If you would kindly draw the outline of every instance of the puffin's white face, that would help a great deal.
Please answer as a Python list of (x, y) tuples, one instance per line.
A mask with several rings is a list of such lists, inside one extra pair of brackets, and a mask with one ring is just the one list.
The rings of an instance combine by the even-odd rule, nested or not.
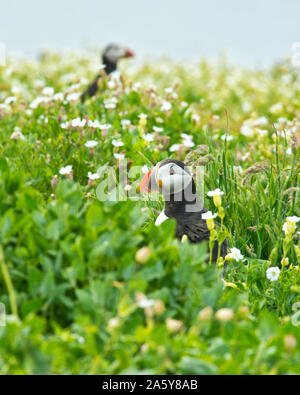
[(186, 189), (191, 184), (192, 180), (192, 176), (186, 171), (181, 167), (176, 164), (171, 162), (161, 166), (157, 165), (145, 176), (141, 182), (140, 187), (140, 192), (154, 192), (161, 191), (165, 197), (172, 195), (177, 194)]
[(104, 52), (105, 57), (111, 62), (113, 63), (117, 63), (121, 58), (132, 57), (134, 56), (134, 52), (129, 49), (125, 47), (115, 44), (111, 44), (107, 46)]
[(179, 166), (174, 163), (169, 163), (158, 168), (156, 172), (156, 182), (159, 187), (165, 195), (169, 195), (176, 194), (186, 189), (190, 184), (192, 180), (192, 176)]

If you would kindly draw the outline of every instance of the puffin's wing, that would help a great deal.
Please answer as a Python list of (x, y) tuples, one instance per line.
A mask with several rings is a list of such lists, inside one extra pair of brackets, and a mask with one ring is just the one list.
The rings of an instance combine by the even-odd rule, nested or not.
[(100, 75), (97, 75), (93, 82), (91, 83), (82, 95), (81, 99), (83, 103), (85, 101), (86, 97), (94, 97), (97, 92), (98, 88), (98, 84), (100, 77), (101, 79)]
[(194, 243), (199, 243), (205, 240), (209, 240), (210, 236), (210, 233), (204, 220), (200, 220), (196, 222), (192, 222), (184, 225), (184, 234), (186, 234), (191, 242)]
[[(185, 224), (184, 229), (184, 234), (186, 234), (191, 242), (194, 243), (200, 243), (203, 241), (208, 241), (210, 237), (210, 232), (207, 227), (206, 222), (207, 221), (202, 220), (198, 220), (200, 221), (189, 223), (191, 224)], [(227, 242), (226, 239), (222, 245), (221, 244), (220, 256), (224, 258), (226, 258), (225, 257), (227, 253)], [(216, 242), (213, 248), (212, 261), (215, 262), (217, 261), (218, 253), (218, 242)], [(216, 225), (220, 225), (217, 222)]]

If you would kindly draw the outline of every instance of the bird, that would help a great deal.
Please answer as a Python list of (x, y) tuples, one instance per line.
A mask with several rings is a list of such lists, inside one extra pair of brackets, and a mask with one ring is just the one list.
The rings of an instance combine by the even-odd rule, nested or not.
[[(106, 46), (103, 52), (102, 59), (105, 74), (108, 75), (116, 71), (118, 62), (120, 59), (133, 57), (135, 56), (134, 52), (130, 49), (126, 47), (114, 43)], [(98, 83), (102, 75), (99, 73), (92, 82), (87, 88), (82, 95), (81, 98), (82, 104), (87, 97), (92, 97), (96, 95), (98, 88)]]
[[(158, 217), (155, 223), (158, 226), (170, 218), (175, 218), (177, 223), (175, 237), (181, 241), (185, 235), (192, 244), (200, 243), (204, 241), (208, 242), (210, 237), (210, 232), (204, 219), (202, 219), (202, 215), (207, 212), (197, 194), (196, 185), (190, 173), (183, 162), (175, 159), (167, 159), (160, 162), (150, 171), (144, 176), (140, 183), (139, 192), (144, 193), (159, 192), (163, 194), (165, 205), (164, 209)], [(212, 262), (216, 262), (218, 258), (218, 242), (215, 242), (212, 253)], [(220, 248), (220, 256), (225, 258), (227, 251), (227, 243), (225, 239)], [(218, 227), (220, 224), (215, 223)]]

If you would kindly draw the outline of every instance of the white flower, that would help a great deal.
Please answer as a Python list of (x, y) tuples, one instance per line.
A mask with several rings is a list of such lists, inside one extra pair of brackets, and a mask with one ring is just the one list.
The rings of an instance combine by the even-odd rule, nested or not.
[(120, 140), (114, 140), (116, 139), (112, 140), (112, 145), (116, 147), (120, 147), (124, 146), (124, 143)]
[(200, 122), (200, 118), (201, 119), (199, 115), (197, 114), (193, 114), (191, 118), (193, 122), (194, 121), (196, 123)]
[(241, 166), (233, 166), (233, 170), (236, 172), (241, 173), (243, 170)]
[(164, 131), (164, 129), (160, 127), (154, 126), (153, 127), (153, 131), (159, 133)]
[(192, 140), (188, 139), (183, 139), (183, 140), (182, 144), (186, 147), (187, 147), (191, 148), (195, 146), (194, 142)]
[(89, 148), (93, 148), (97, 146), (98, 144), (98, 142), (94, 140), (90, 140), (92, 141), (88, 141), (85, 145), (85, 147)]
[(212, 197), (216, 196), (220, 196), (224, 195), (224, 191), (223, 193), (219, 188), (213, 191), (211, 191), (207, 193), (207, 196)]
[(37, 88), (41, 88), (45, 86), (45, 81), (37, 79), (38, 80), (34, 80), (33, 83), (34, 87)]
[(211, 220), (216, 218), (217, 216), (217, 214), (213, 214), (211, 213), (213, 212), (209, 211), (206, 213), (202, 214), (202, 219), (205, 220)]
[(131, 124), (131, 121), (126, 119), (122, 119), (124, 120), (121, 120), (121, 125), (123, 129), (127, 129)]
[(180, 144), (176, 144), (172, 145), (169, 149), (170, 152), (175, 152), (179, 150), (181, 146)]
[(6, 98), (5, 103), (7, 105), (9, 105), (16, 102), (17, 100), (17, 98), (13, 96)]
[(15, 130), (12, 134), (10, 138), (10, 140), (20, 140), (25, 141), (25, 137), (20, 130), (19, 130), (15, 128)]
[(248, 124), (244, 124), (241, 128), (241, 134), (247, 137), (252, 137), (254, 135), (254, 131), (252, 127), (249, 125)]
[(188, 140), (193, 140), (193, 136), (191, 135), (189, 135), (185, 133), (181, 133), (182, 138)]
[(239, 261), (243, 260), (244, 256), (241, 253), (239, 249), (235, 248), (231, 248), (230, 251), (230, 253), (226, 256), (229, 258), (234, 260), (238, 262)]
[(73, 170), (72, 166), (68, 165), (70, 166), (63, 167), (60, 171), (59, 173), (62, 175), (69, 175), (71, 174)]
[(114, 329), (118, 327), (120, 325), (120, 321), (118, 317), (117, 317), (110, 319), (108, 322), (108, 328), (110, 329)]
[(300, 218), (295, 216), (291, 217), (288, 217), (283, 225), (283, 230), (286, 235), (290, 233), (294, 233), (296, 225), (292, 225), (295, 224), (297, 224), (300, 220)]
[(288, 232), (288, 222), (286, 222), (284, 223), (282, 228), (285, 234), (289, 233)]
[(144, 119), (144, 120), (148, 118), (148, 115), (147, 115), (143, 113), (142, 113), (137, 117), (140, 119)]
[(137, 82), (133, 85), (132, 90), (137, 91), (141, 88), (141, 83), (139, 82)]
[(282, 103), (278, 103), (274, 104), (272, 107), (271, 105), (270, 111), (271, 113), (276, 114), (280, 113), (282, 111), (283, 107)]
[(113, 126), (109, 124), (99, 124), (101, 123), (97, 120), (93, 122), (94, 121), (89, 120), (88, 125), (90, 127), (91, 127), (95, 129), (97, 128), (101, 130), (101, 131), (108, 130)]
[(163, 101), (162, 105), (160, 109), (161, 111), (166, 112), (171, 110), (172, 108), (171, 102), (170, 104), (168, 101)]
[(270, 281), (274, 282), (277, 281), (280, 275), (280, 269), (277, 267), (273, 267), (269, 268), (266, 272), (267, 277)]
[(263, 116), (264, 117), (257, 118), (257, 119), (253, 121), (253, 125), (255, 126), (259, 126), (268, 125), (269, 122), (267, 118)]
[(53, 100), (56, 101), (63, 101), (64, 99), (64, 94), (60, 92), (58, 93), (53, 96)]
[(44, 103), (48, 103), (50, 100), (50, 98), (42, 97), (38, 97), (30, 104), (30, 108), (35, 109), (41, 104)]
[(88, 176), (89, 180), (96, 180), (100, 179), (100, 175), (98, 173), (94, 173), (94, 174), (90, 172), (89, 171)]
[(183, 100), (180, 104), (180, 107), (183, 109), (187, 107), (188, 105), (188, 103), (184, 101)]
[(107, 109), (115, 109), (117, 104), (117, 99), (113, 97), (114, 98), (112, 98), (105, 100), (104, 101), (104, 107)]
[(229, 135), (225, 135), (225, 134), (221, 136), (221, 138), (223, 141), (227, 140), (228, 142), (233, 140), (233, 136)]
[(288, 122), (287, 118), (283, 117), (279, 117), (277, 121), (280, 123), (284, 124)]
[(143, 135), (144, 140), (149, 142), (153, 142), (154, 140), (154, 135), (152, 134), (147, 134)]
[(72, 127), (76, 128), (79, 127), (83, 127), (85, 126), (87, 122), (86, 119), (81, 120), (80, 118), (77, 118), (70, 121)]
[(259, 129), (258, 127), (257, 132), (261, 138), (262, 137), (263, 137), (267, 135), (268, 133), (268, 131), (263, 129)]
[(115, 153), (114, 155), (115, 159), (120, 160), (122, 160), (126, 157), (124, 156), (126, 155), (122, 154)]
[(142, 299), (144, 300), (140, 300), (138, 303), (138, 306), (141, 308), (148, 308), (153, 306), (155, 302), (154, 300)]
[(55, 91), (53, 87), (45, 87), (42, 92), (45, 96), (53, 96)]
[(81, 97), (81, 93), (77, 93), (76, 92), (69, 94), (66, 98), (66, 100), (69, 102), (80, 100), (78, 99)]
[(173, 93), (174, 91), (172, 87), (168, 87), (170, 88), (165, 88), (165, 92), (168, 93)]
[(178, 98), (178, 94), (176, 93), (172, 87), (168, 87), (170, 88), (166, 88), (165, 91), (166, 93), (171, 95), (174, 99), (177, 99)]
[(99, 127), (99, 129), (103, 131), (104, 130), (108, 130), (113, 126), (109, 124), (100, 124)]
[(298, 223), (300, 220), (300, 218), (295, 216), (291, 217), (287, 217), (287, 221), (291, 222), (292, 223)]
[(243, 156), (242, 156), (241, 160), (244, 161), (246, 161), (250, 156), (250, 152), (248, 152)]
[(96, 121), (89, 120), (88, 122), (88, 126), (92, 128), (98, 128), (100, 124), (99, 121), (96, 120)]
[(287, 156), (288, 155), (292, 155), (292, 149), (290, 146), (286, 151)]

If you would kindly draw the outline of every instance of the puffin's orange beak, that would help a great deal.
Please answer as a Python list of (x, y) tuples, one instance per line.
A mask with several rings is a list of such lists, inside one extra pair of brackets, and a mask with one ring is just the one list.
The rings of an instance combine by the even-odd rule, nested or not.
[(135, 55), (135, 54), (131, 49), (127, 48), (124, 55), (124, 58), (128, 58), (136, 56)]
[(150, 181), (153, 169), (147, 173), (143, 178), (139, 186), (139, 193), (151, 193), (151, 188)]

